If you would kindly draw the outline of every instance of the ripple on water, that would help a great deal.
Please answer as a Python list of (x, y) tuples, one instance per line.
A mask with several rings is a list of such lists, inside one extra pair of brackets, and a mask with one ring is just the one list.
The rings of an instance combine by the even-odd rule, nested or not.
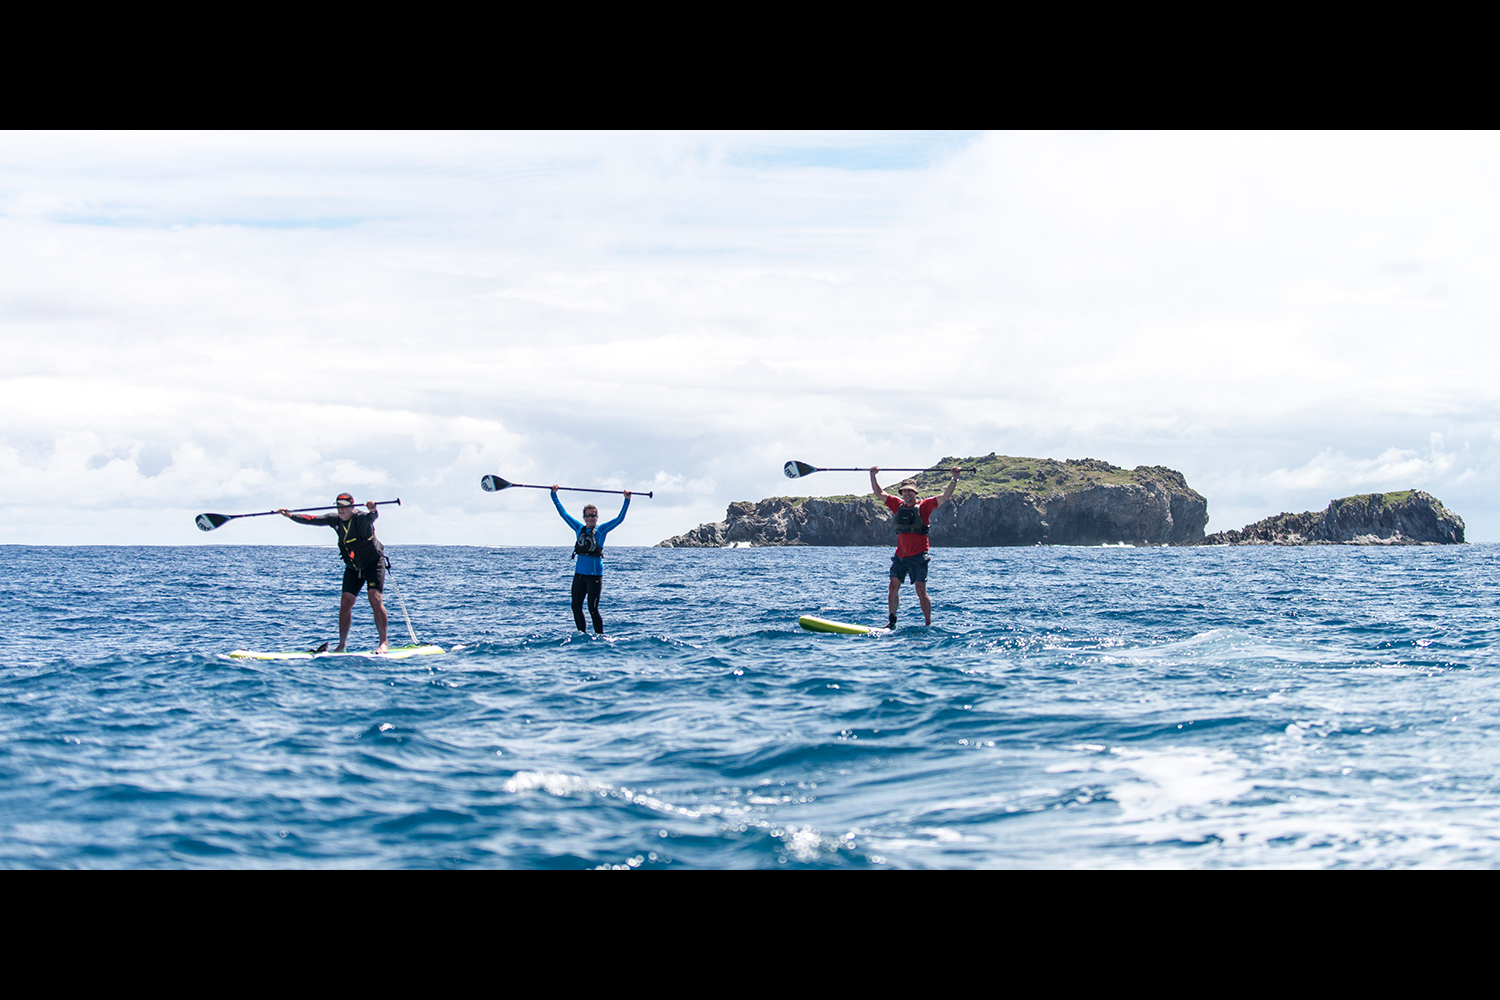
[[(938, 621), (878, 638), (816, 635), (795, 627), (801, 612), (883, 624), (887, 550), (610, 550), (603, 638), (571, 632), (566, 549), (391, 548), (421, 638), (460, 649), (427, 662), (375, 660), (237, 661), (221, 655), (231, 648), (306, 648), (331, 637), (338, 567), (323, 548), (9, 548), (0, 597), (0, 791), (6, 803), (4, 863), (12, 867), (497, 867), (642, 869), (688, 867), (1283, 867), (1494, 866), (1500, 769), (1489, 723), (1497, 631), (1496, 549), (950, 550), (936, 553), (931, 584)], [(367, 608), (359, 608), (353, 643), (373, 642)]]

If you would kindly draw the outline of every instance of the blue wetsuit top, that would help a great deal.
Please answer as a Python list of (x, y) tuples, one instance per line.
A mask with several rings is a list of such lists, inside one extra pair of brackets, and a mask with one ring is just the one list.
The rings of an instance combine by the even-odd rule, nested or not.
[[(575, 573), (587, 576), (602, 576), (603, 570), (602, 558), (598, 556), (577, 555)], [(597, 527), (594, 534), (596, 542), (600, 545), (604, 544), (607, 533), (623, 522), (630, 505), (630, 498), (626, 498), (619, 514), (616, 518)], [(551, 493), (554, 505), (561, 516), (576, 533), (583, 530), (585, 525), (568, 514), (563, 507), (557, 494)]]

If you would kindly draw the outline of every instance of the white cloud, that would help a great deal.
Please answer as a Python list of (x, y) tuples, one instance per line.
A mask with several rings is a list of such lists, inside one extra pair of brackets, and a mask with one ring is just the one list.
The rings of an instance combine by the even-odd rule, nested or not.
[(1398, 488), (1421, 487), (1436, 481), (1452, 468), (1456, 456), (1435, 449), (1424, 456), (1412, 450), (1389, 448), (1372, 459), (1357, 459), (1326, 449), (1298, 469), (1276, 469), (1264, 478), (1269, 486), (1289, 491), (1324, 490), (1358, 487), (1381, 487), (1388, 490), (1395, 488), (1388, 484), (1407, 484)]
[[(404, 507), (381, 526), (411, 542), (555, 543), (547, 497), (481, 494), (478, 476), (652, 491), (615, 540), (642, 545), (722, 515), (726, 502), (787, 492), (781, 462), (905, 465), (991, 450), (1178, 466), (1210, 499), (1216, 528), (1346, 492), (1425, 486), (1461, 512), (1486, 505), (1500, 469), (1494, 390), (1497, 238), (1497, 140), (1489, 136), (1277, 135), (425, 135), (47, 135), (0, 139), (0, 497), (7, 541), (52, 538), (50, 523), (66, 510), (133, 510), (125, 538), (116, 519), (72, 526), (69, 539), (166, 543), (202, 541), (181, 510), (312, 504), (343, 489), (395, 491)], [(287, 541), (258, 527), (213, 541)], [(831, 474), (810, 487), (840, 493), (860, 484)], [(1500, 534), (1470, 516), (1471, 538)]]

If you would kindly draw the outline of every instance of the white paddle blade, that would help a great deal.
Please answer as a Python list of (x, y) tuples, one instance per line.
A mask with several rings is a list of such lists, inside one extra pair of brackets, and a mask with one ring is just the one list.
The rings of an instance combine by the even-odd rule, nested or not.
[(805, 463), (793, 460), (784, 464), (784, 473), (787, 478), (796, 479), (813, 473), (819, 470), (815, 467)]
[(494, 492), (502, 490), (510, 486), (511, 484), (499, 476), (489, 475), (484, 475), (481, 480), (481, 486), (484, 491), (490, 492)]
[(195, 523), (200, 530), (206, 532), (214, 530), (231, 519), (229, 516), (209, 513), (202, 513), (195, 518)]

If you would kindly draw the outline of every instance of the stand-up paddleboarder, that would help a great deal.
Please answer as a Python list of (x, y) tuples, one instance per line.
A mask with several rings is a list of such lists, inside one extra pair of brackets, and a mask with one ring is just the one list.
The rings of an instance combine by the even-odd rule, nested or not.
[(888, 599), (889, 618), (888, 629), (896, 626), (900, 585), (909, 573), (915, 588), (927, 626), (932, 625), (931, 604), (926, 588), (930, 556), (928, 534), (931, 516), (941, 505), (951, 498), (962, 470), (956, 466), (951, 469), (952, 478), (941, 495), (918, 501), (915, 479), (903, 480), (897, 487), (899, 497), (883, 491), (876, 478), (879, 466), (870, 468), (870, 480), (874, 494), (894, 513), (898, 540), (896, 551), (891, 563)]
[(356, 511), (351, 494), (343, 493), (336, 498), (336, 513), (319, 515), (292, 514), (287, 509), (278, 509), (278, 513), (299, 524), (333, 527), (339, 539), (339, 549), (345, 565), (339, 614), (339, 642), (336, 651), (344, 651), (351, 624), (352, 610), (361, 587), (368, 583), (368, 595), (379, 637), (378, 653), (387, 653), (387, 613), (383, 605), (384, 563), (382, 558), (383, 546), (375, 536), (373, 524), (378, 517), (377, 502), (366, 502), (367, 512)]
[(566, 512), (557, 495), (559, 487), (554, 484), (551, 488), (551, 497), (559, 514), (577, 534), (574, 550), (576, 563), (571, 592), (572, 610), (576, 628), (580, 631), (587, 632), (582, 606), (586, 594), (596, 635), (604, 633), (604, 625), (599, 609), (603, 570), (602, 549), (607, 533), (623, 522), (630, 505), (631, 491), (623, 491), (624, 503), (618, 517), (603, 525), (598, 525), (598, 508), (592, 504), (585, 505), (582, 512), (584, 520), (581, 524)]

